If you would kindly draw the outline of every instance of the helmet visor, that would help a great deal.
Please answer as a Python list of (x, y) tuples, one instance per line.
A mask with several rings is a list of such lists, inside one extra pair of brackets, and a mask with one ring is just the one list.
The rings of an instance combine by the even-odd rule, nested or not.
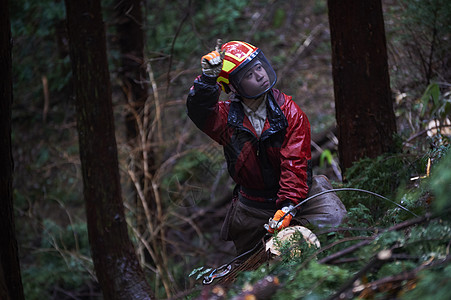
[(260, 96), (272, 88), (276, 82), (277, 78), (275, 73), (270, 64), (261, 51), (257, 50), (257, 54), (251, 58), (248, 62), (238, 69), (234, 70), (230, 75), (230, 80), (240, 96), (252, 99)]

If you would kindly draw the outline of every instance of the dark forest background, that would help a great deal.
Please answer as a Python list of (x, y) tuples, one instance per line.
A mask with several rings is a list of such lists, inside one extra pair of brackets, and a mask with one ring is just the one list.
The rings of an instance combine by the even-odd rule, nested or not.
[[(246, 41), (261, 48), (278, 74), (277, 88), (290, 95), (308, 116), (312, 127), (312, 150), (315, 174), (326, 174), (336, 187), (360, 188), (381, 194), (407, 209), (368, 194), (345, 192), (339, 194), (348, 209), (350, 219), (341, 231), (330, 231), (319, 236), (323, 246), (336, 242), (336, 246), (315, 255), (320, 261), (362, 239), (374, 239), (343, 259), (321, 264), (311, 258), (312, 250), (303, 249), (303, 258), (281, 260), (278, 265), (245, 273), (230, 290), (229, 297), (242, 293), (244, 284), (252, 284), (267, 275), (278, 276), (283, 282), (274, 299), (323, 299), (334, 294), (357, 274), (360, 283), (378, 283), (351, 295), (366, 297), (420, 299), (448, 299), (451, 270), (449, 263), (451, 228), (449, 216), (451, 184), (451, 159), (449, 150), (451, 103), (451, 2), (444, 0), (413, 1), (403, 0), (382, 0), (391, 96), (396, 123), (391, 149), (374, 157), (361, 156), (345, 168), (340, 160), (332, 61), (332, 49), (327, 0), (219, 1), (108, 1), (102, 3), (118, 162), (127, 231), (154, 299), (196, 298), (203, 288), (197, 275), (210, 267), (217, 267), (234, 258), (233, 243), (219, 240), (219, 231), (233, 190), (221, 149), (198, 130), (185, 115), (185, 99), (194, 79), (200, 72), (200, 57), (214, 49), (217, 39)], [(19, 258), (25, 299), (103, 299), (102, 287), (97, 277), (90, 249), (77, 124), (77, 115), (65, 3), (59, 0), (18, 0), (9, 2), (12, 42), (12, 67), (13, 97), (11, 120), (11, 139), (14, 168), (12, 191)], [(395, 255), (382, 266), (364, 269), (382, 249), (390, 249)]]

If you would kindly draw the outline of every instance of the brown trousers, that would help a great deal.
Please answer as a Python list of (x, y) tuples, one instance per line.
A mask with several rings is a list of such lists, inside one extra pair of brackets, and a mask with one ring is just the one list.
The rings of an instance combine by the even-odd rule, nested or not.
[[(238, 255), (243, 253), (253, 248), (264, 237), (267, 232), (263, 225), (268, 223), (268, 220), (274, 216), (276, 209), (260, 209), (246, 205), (237, 199), (234, 199), (227, 212), (225, 220), (221, 230), (221, 238), (228, 241), (232, 240), (234, 242)], [(311, 224), (317, 227), (324, 227), (328, 226), (332, 227), (337, 226), (342, 222), (346, 215), (346, 209), (338, 197), (333, 191), (314, 198), (301, 205), (298, 209), (296, 215), (290, 223), (305, 226)], [(327, 178), (321, 175), (319, 176), (313, 176), (313, 180), (308, 197), (333, 188)]]

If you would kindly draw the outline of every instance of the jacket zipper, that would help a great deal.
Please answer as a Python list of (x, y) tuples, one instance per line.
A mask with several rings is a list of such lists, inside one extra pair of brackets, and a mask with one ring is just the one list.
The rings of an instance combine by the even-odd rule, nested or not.
[(260, 139), (258, 139), (257, 142), (257, 149), (256, 153), (257, 157), (259, 157), (260, 151)]

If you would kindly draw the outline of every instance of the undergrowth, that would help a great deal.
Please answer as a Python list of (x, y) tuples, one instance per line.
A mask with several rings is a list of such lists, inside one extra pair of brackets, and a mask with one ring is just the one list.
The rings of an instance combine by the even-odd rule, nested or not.
[[(278, 86), (294, 95), (308, 114), (314, 130), (321, 132), (334, 123), (329, 58), (330, 45), (326, 29), (317, 35), (311, 33), (327, 24), (326, 1), (271, 1), (270, 5), (258, 1), (196, 2), (144, 1), (146, 53), (153, 68), (159, 92), (165, 90), (165, 145), (151, 145), (165, 160), (159, 167), (161, 198), (165, 211), (158, 228), (168, 229), (168, 247), (169, 263), (175, 291), (193, 287), (186, 275), (194, 265), (219, 261), (230, 253), (216, 245), (215, 223), (223, 222), (221, 212), (217, 210), (230, 187), (221, 181), (227, 174), (219, 148), (203, 147), (198, 152), (196, 146), (203, 141), (188, 133), (183, 99), (197, 74), (199, 56), (210, 49), (218, 37), (228, 40), (243, 39), (262, 46), (273, 59), (274, 68), (281, 70), (287, 64), (291, 69), (279, 78)], [(62, 1), (11, 1), (11, 23), (13, 39), (14, 102), (12, 139), (15, 165), (14, 196), (21, 265), (26, 299), (102, 299), (90, 258), (83, 207), (82, 185), (71, 83), (70, 65)], [(331, 230), (318, 235), (322, 245), (321, 251), (308, 247), (300, 240), (301, 257), (283, 256), (279, 263), (262, 266), (258, 271), (243, 273), (229, 293), (237, 296), (245, 283), (251, 284), (267, 274), (280, 277), (281, 287), (274, 299), (322, 299), (334, 293), (382, 249), (391, 248), (406, 257), (388, 262), (358, 279), (364, 282), (414, 270), (426, 262), (440, 261), (449, 250), (449, 220), (445, 217), (381, 235), (371, 243), (346, 256), (349, 262), (319, 263), (330, 255), (380, 233), (384, 229), (429, 212), (450, 210), (449, 195), (451, 179), (449, 147), (439, 138), (430, 140), (432, 150), (422, 156), (407, 153), (362, 160), (347, 172), (345, 184), (334, 184), (337, 188), (350, 187), (370, 190), (390, 199), (409, 210), (404, 210), (380, 198), (363, 193), (343, 191), (338, 193), (348, 209), (347, 230)], [(432, 120), (443, 125), (450, 114), (451, 104), (447, 65), (449, 42), (449, 1), (400, 1), (406, 6), (386, 6), (396, 11), (383, 17), (391, 19), (387, 28), (391, 52), (398, 54), (390, 69), (397, 101), (398, 132), (404, 143), (412, 144), (424, 136), (417, 135)], [(441, 287), (450, 283), (450, 266), (444, 264), (417, 272), (414, 283), (417, 287), (408, 292), (410, 285), (404, 284), (403, 297), (409, 299), (446, 298), (450, 293)], [(114, 83), (120, 65), (112, 1), (105, 1), (105, 22), (109, 35), (109, 59)], [(149, 263), (147, 252), (142, 251), (145, 271), (150, 274), (156, 298), (166, 297), (153, 263)], [(293, 54), (310, 39), (314, 41), (294, 64)], [(48, 82), (49, 110), (45, 110), (45, 82)], [(405, 30), (400, 28), (399, 15), (405, 15), (400, 20), (414, 25)], [(432, 162), (431, 176), (425, 179), (427, 164), (429, 157)], [(137, 248), (144, 249), (138, 238), (130, 234)], [(127, 213), (130, 219), (135, 218), (133, 207), (128, 207)], [(424, 143), (415, 152), (423, 152), (430, 144)], [(430, 57), (429, 68), (424, 63), (422, 57)], [(155, 236), (146, 232), (147, 243)], [(208, 260), (213, 252), (222, 256)], [(122, 98), (114, 91), (112, 99)], [(120, 89), (116, 81), (112, 90)]]
[[(429, 177), (419, 176), (420, 180), (409, 182), (410, 178), (422, 171), (421, 160), (412, 160), (404, 155), (385, 155), (373, 160), (365, 159), (356, 164), (349, 174), (347, 186), (371, 189), (390, 197), (399, 204), (406, 207), (410, 212), (401, 209), (390, 202), (375, 198), (371, 195), (351, 192), (341, 195), (348, 211), (348, 220), (339, 228), (314, 230), (322, 244), (319, 249), (308, 244), (300, 235), (287, 242), (279, 243), (282, 255), (276, 259), (262, 265), (256, 270), (241, 273), (228, 292), (228, 297), (240, 296), (244, 289), (269, 276), (277, 277), (280, 283), (271, 299), (336, 299), (340, 295), (346, 299), (360, 297), (366, 299), (450, 299), (451, 293), (445, 286), (450, 283), (451, 273), (449, 252), (451, 241), (451, 218), (449, 213), (450, 207), (448, 194), (451, 186), (451, 152), (448, 145), (442, 148), (441, 158), (435, 160)], [(351, 246), (360, 245), (351, 251)], [(424, 200), (426, 194), (428, 202)], [(412, 215), (414, 210), (417, 216)]]
[[(24, 289), (27, 295), (27, 299), (49, 299), (57, 297), (62, 298), (71, 296), (76, 298), (81, 297), (87, 292), (86, 289), (96, 287), (93, 263), (90, 257), (86, 223), (78, 223), (63, 227), (46, 218), (41, 225), (42, 227), (41, 239), (36, 243), (40, 243), (40, 248), (35, 251), (35, 261), (28, 266), (23, 272)], [(93, 294), (91, 290), (89, 294)]]

